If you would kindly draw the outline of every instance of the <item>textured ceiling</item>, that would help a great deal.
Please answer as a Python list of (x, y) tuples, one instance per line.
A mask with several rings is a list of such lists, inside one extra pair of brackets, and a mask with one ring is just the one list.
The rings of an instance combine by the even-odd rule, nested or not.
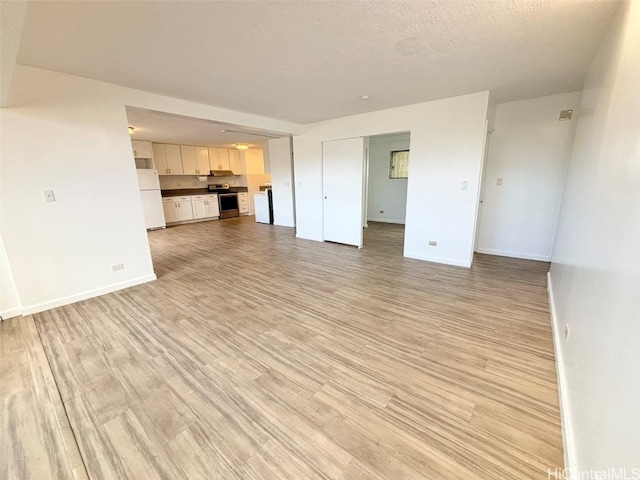
[[(440, 0), (415, 2), (397, 1), (272, 1), (87, 2), (59, 1), (29, 2), (18, 57), (20, 63), (91, 78), (171, 96), (290, 121), (303, 123), (490, 89), (495, 101), (501, 102), (581, 89), (585, 70), (619, 2), (614, 1), (562, 0)], [(371, 99), (359, 100), (364, 93)]]

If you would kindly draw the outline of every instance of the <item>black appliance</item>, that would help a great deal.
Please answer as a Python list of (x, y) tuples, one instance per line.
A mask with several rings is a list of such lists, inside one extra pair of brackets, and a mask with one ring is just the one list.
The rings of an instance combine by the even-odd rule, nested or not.
[(221, 219), (235, 217), (239, 217), (238, 194), (234, 192), (232, 193), (218, 193), (220, 216)]

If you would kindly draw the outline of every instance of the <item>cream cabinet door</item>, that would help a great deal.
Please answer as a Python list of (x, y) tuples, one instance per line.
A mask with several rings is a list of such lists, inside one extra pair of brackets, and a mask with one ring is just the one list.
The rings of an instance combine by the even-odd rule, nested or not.
[(229, 157), (229, 150), (224, 148), (219, 148), (218, 150), (220, 170), (229, 170), (230, 168)]
[(181, 175), (183, 174), (181, 153), (179, 145), (165, 144), (164, 147), (166, 159), (168, 173), (166, 174), (173, 175)]
[(209, 165), (209, 158), (208, 149), (205, 147), (201, 147), (195, 146), (196, 168), (196, 175), (208, 175), (210, 170)]
[(239, 175), (245, 173), (244, 162), (241, 156), (241, 152), (236, 149), (228, 149), (229, 156), (230, 170)]
[(179, 221), (177, 203), (173, 201), (169, 202), (163, 200), (163, 209), (166, 223), (174, 223)]
[(132, 140), (132, 146), (134, 158), (142, 158), (147, 159), (152, 158), (152, 149), (151, 142), (147, 141), (136, 140)]
[(153, 143), (152, 145), (153, 157), (154, 165), (157, 170), (159, 175), (169, 175), (169, 168), (167, 162), (165, 151), (165, 145), (161, 144)]
[(182, 164), (183, 174), (188, 175), (196, 175), (196, 159), (195, 146), (181, 145), (180, 148), (182, 159)]
[(218, 148), (209, 147), (208, 149), (209, 161), (209, 169), (212, 170), (219, 170), (220, 168), (219, 159)]
[(220, 216), (218, 199), (218, 195), (206, 195), (205, 198), (205, 203), (207, 211), (207, 217), (218, 217)]
[(191, 200), (193, 212), (193, 219), (200, 219), (208, 217), (207, 213), (206, 202), (204, 196), (191, 196)]

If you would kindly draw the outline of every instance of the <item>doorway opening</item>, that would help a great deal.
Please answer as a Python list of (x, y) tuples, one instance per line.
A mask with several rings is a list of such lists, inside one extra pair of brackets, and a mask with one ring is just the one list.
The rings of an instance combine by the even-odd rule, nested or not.
[(398, 132), (367, 137), (358, 137), (327, 141), (322, 143), (323, 177), (323, 220), (324, 240), (354, 246), (361, 248), (366, 246), (402, 256), (404, 251), (404, 228), (406, 216), (407, 190), (409, 171), (410, 132)]
[(410, 167), (410, 132), (400, 132), (367, 137), (366, 142), (367, 148), (367, 154), (365, 162), (365, 176), (364, 223), (363, 244), (366, 248), (390, 254), (402, 255), (404, 250), (404, 238), (406, 214), (407, 190)]

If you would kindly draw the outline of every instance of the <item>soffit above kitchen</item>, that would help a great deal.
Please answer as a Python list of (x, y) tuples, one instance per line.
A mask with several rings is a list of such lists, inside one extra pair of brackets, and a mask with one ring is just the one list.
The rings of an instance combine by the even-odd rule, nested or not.
[(128, 125), (134, 129), (131, 135), (131, 139), (142, 140), (147, 140), (160, 143), (222, 147), (227, 148), (233, 148), (238, 144), (245, 144), (252, 148), (262, 149), (265, 141), (274, 138), (279, 138), (288, 134), (275, 132), (184, 116), (129, 106), (126, 106)]
[(294, 122), (305, 123), (491, 89), (493, 101), (502, 102), (581, 89), (586, 68), (620, 2), (603, 0), (487, 0), (443, 0), (416, 2), (390, 1), (297, 1), (123, 2), (29, 1), (18, 54), (18, 63), (95, 79), (160, 94)]

